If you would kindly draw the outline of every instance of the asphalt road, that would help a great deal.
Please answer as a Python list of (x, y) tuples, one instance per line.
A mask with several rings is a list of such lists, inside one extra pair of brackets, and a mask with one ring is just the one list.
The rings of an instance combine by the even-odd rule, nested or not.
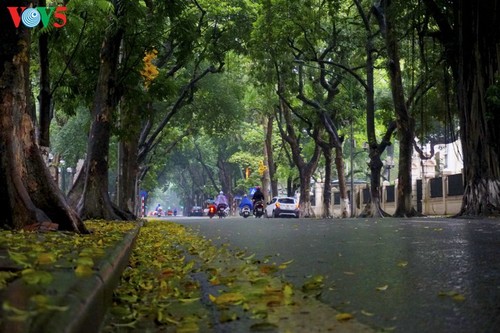
[(349, 219), (345, 220), (285, 219), (226, 218), (222, 220), (216, 219), (179, 217), (173, 220), (194, 229), (217, 244), (226, 244), (235, 249), (244, 249), (250, 254), (255, 253), (257, 258), (267, 258), (278, 263), (294, 260), (282, 273), (284, 278), (299, 288), (312, 276), (324, 275), (325, 285), (318, 299), (340, 311), (353, 313), (357, 320), (382, 331), (405, 332), (500, 332), (500, 220), (412, 219)]

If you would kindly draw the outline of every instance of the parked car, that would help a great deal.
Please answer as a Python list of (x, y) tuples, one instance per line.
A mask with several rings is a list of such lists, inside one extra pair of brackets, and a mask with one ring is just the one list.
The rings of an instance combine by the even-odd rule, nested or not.
[(189, 216), (203, 216), (203, 208), (199, 206), (193, 206), (189, 214)]
[(266, 217), (275, 217), (288, 216), (298, 218), (299, 216), (299, 207), (298, 203), (296, 199), (292, 197), (275, 197), (266, 205), (265, 211)]

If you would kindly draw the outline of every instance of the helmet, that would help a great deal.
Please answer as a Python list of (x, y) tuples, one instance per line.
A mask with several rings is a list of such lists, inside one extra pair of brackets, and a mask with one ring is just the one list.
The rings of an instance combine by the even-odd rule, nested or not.
[(218, 194), (223, 195), (224, 194), (223, 191), (219, 191), (221, 192)]

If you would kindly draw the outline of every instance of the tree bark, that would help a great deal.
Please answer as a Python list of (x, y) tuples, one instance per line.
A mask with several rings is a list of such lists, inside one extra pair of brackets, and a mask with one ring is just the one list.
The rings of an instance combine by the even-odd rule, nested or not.
[[(291, 113), (291, 111), (286, 103), (281, 99), (280, 104), (280, 108), (285, 120), (286, 129), (281, 132), (283, 138), (289, 145), (291, 149), (292, 159), (299, 172), (300, 184), (300, 201), (299, 199), (300, 213), (300, 217), (314, 217), (314, 212), (311, 207), (310, 197), (310, 183), (312, 176), (316, 169), (321, 155), (321, 150), (317, 144), (315, 144), (315, 148), (313, 154), (307, 163), (302, 155), (298, 136), (295, 131)], [(319, 135), (319, 130), (315, 129), (313, 135)], [(316, 138), (312, 138), (316, 141)]]
[[(338, 174), (339, 184), (340, 199), (341, 215), (342, 218), (347, 218), (349, 215), (350, 203), (348, 195), (348, 192), (345, 180), (346, 179), (345, 172), (345, 165), (343, 155), (343, 147), (337, 147), (336, 150), (335, 162), (336, 168)], [(345, 179), (341, 183), (340, 179)]]
[(140, 120), (137, 116), (139, 113), (137, 108), (129, 109), (125, 107), (122, 114), (120, 123), (122, 130), (123, 136), (120, 141), (119, 146), (119, 162), (118, 184), (117, 183), (118, 193), (117, 204), (120, 209), (131, 213), (135, 212), (137, 197), (136, 185), (139, 177), (139, 170), (138, 157), (140, 129)]
[(390, 139), (395, 129), (395, 123), (394, 126), (389, 125), (384, 140), (379, 144), (376, 136), (375, 121), (375, 105), (374, 82), (374, 60), (373, 55), (375, 51), (373, 39), (374, 37), (370, 29), (371, 29), (366, 17), (366, 23), (365, 24), (368, 35), (365, 46), (366, 56), (366, 102), (367, 124), (367, 134), (369, 150), (369, 156), (370, 160), (369, 164), (370, 174), (370, 200), (364, 209), (360, 216), (365, 217), (384, 217), (390, 215), (381, 209), (381, 172), (383, 165), (380, 157), (390, 143)]
[[(41, 147), (43, 152), (47, 154), (46, 158), (48, 158), (48, 153), (50, 145), (50, 125), (52, 118), (51, 105), (52, 107), (52, 99), (50, 85), (50, 75), (49, 52), (48, 47), (49, 33), (45, 32), (40, 34), (38, 43), (39, 47), (40, 71), (40, 83), (39, 104), (39, 144)], [(46, 1), (44, 0), (39, 1), (39, 6), (44, 7), (46, 6)]]
[(500, 3), (495, 0), (472, 1), (458, 0), (453, 3), (453, 21), (448, 17), (445, 10), (439, 7), (435, 0), (423, 0), (439, 29), (439, 38), (445, 50), (445, 57), (452, 70), (455, 81), (460, 117), (460, 133), (463, 151), (465, 187), (461, 210), (457, 216), (498, 216), (500, 212), (500, 153), (500, 104), (497, 100), (500, 93), (500, 33), (498, 27), (500, 23)]
[(333, 218), (332, 203), (332, 168), (334, 163), (333, 155), (331, 147), (322, 147), (323, 153), (324, 158), (325, 156), (325, 174), (324, 178), (323, 201), (323, 217), (328, 218)]
[(23, 27), (15, 28), (4, 6), (26, 6), (26, 1), (17, 1), (12, 3), (3, 2), (0, 11), (0, 22), (4, 22), (0, 34), (2, 45), (0, 52), (0, 212), (0, 227), (18, 229), (23, 228), (33, 230), (66, 230), (84, 233), (88, 232), (78, 215), (70, 207), (48, 171), (36, 142), (34, 120), (30, 113), (29, 96), (31, 97), (29, 71), (30, 31)]
[[(385, 44), (387, 49), (388, 63), (387, 68), (390, 80), (393, 99), (396, 115), (398, 135), (400, 143), (399, 162), (397, 197), (397, 206), (394, 216), (407, 217), (417, 215), (417, 211), (413, 208), (412, 201), (412, 181), (411, 172), (414, 132), (414, 122), (408, 111), (405, 99), (401, 73), (399, 50), (396, 31), (394, 29), (391, 15), (394, 10), (392, 4), (392, 0), (383, 0), (380, 6), (374, 8), (375, 12), (379, 19), (379, 24), (385, 39)], [(380, 179), (380, 168), (379, 170), (376, 162), (373, 166), (373, 171), (377, 171)]]
[(500, 35), (499, 31), (500, 21), (500, 6), (497, 0), (468, 1), (460, 0), (458, 4), (457, 12), (459, 32), (458, 47), (458, 76), (457, 81), (458, 103), (461, 115), (461, 138), (464, 154), (465, 188), (460, 216), (481, 216), (500, 215), (500, 103), (498, 99), (500, 92)]
[(265, 142), (267, 158), (267, 167), (271, 184), (271, 197), (278, 196), (278, 181), (276, 175), (276, 171), (277, 167), (274, 158), (274, 153), (272, 142), (273, 144), (273, 131), (274, 117), (270, 114), (267, 118), (266, 133)]
[[(109, 146), (111, 134), (111, 124), (114, 110), (120, 97), (116, 80), (119, 53), (122, 37), (124, 33), (123, 28), (112, 25), (109, 29), (102, 44), (100, 58), (101, 62), (92, 109), (93, 121), (91, 127), (85, 165), (84, 189), (76, 207), (77, 211), (82, 219), (124, 220), (133, 218), (112, 204), (108, 191), (108, 172)], [(116, 19), (123, 16), (124, 4), (116, 0), (115, 7)]]

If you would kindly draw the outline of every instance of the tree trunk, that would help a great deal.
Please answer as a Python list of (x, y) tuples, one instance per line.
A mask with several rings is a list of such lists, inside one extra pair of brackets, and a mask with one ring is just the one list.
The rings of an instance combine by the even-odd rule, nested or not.
[[(262, 122), (263, 130), (265, 134), (263, 152), (264, 156), (263, 165), (265, 168), (261, 175), (261, 180), (263, 192), (265, 198), (264, 202), (269, 202), (273, 195), (272, 194), (270, 174), (268, 165), (269, 165), (268, 157), (269, 158), (267, 143), (267, 136), (269, 123), (267, 117), (263, 117)], [(272, 127), (272, 121), (271, 124)]]
[[(381, 156), (385, 149), (386, 145), (383, 140), (380, 145), (377, 139), (375, 125), (374, 68), (374, 62), (373, 55), (376, 51), (373, 45), (373, 34), (368, 35), (365, 48), (367, 57), (366, 64), (366, 94), (367, 130), (367, 134), (369, 149), (369, 154), (370, 160), (369, 164), (370, 174), (370, 201), (365, 207), (363, 213), (359, 216), (366, 217), (382, 217), (390, 215), (381, 209), (381, 187), (380, 181), (383, 164), (381, 160)], [(386, 136), (389, 142), (392, 134), (395, 129), (389, 126)]]
[[(52, 99), (50, 85), (50, 74), (49, 53), (48, 46), (49, 32), (41, 33), (38, 42), (39, 48), (40, 70), (40, 82), (39, 105), (39, 144), (46, 155), (47, 160), (50, 144), (50, 125), (52, 117), (51, 107)], [(46, 1), (44, 0), (39, 1), (39, 6), (44, 7), (46, 6)]]
[(119, 209), (132, 214), (136, 214), (138, 201), (138, 191), (137, 186), (139, 179), (139, 143), (141, 132), (141, 128), (142, 122), (140, 118), (141, 114), (137, 106), (129, 106), (126, 101), (122, 99), (122, 106), (120, 110), (119, 120), (120, 134), (118, 166), (117, 197), (117, 205)]
[[(86, 233), (86, 228), (75, 212), (70, 207), (49, 173), (36, 142), (35, 129), (32, 116), (29, 111), (30, 82), (29, 73), (29, 61), (30, 31), (23, 27), (15, 28), (3, 3), (0, 15), (0, 22), (4, 22), (0, 34), (2, 45), (0, 52), (0, 209), (1, 213), (0, 222), (0, 227), (18, 229), (24, 228), (34, 230), (67, 230)], [(26, 6), (26, 1), (18, 2), (11, 6)]]
[(276, 175), (276, 171), (277, 167), (274, 161), (274, 153), (272, 142), (273, 144), (273, 129), (274, 117), (271, 115), (267, 117), (266, 135), (265, 142), (267, 157), (267, 166), (269, 174), (271, 185), (271, 197), (278, 196), (278, 181)]
[[(391, 85), (391, 90), (396, 114), (398, 135), (400, 143), (397, 200), (397, 206), (394, 216), (406, 217), (418, 214), (412, 205), (412, 181), (411, 172), (414, 132), (414, 121), (410, 116), (407, 107), (405, 99), (401, 73), (399, 50), (396, 31), (394, 29), (392, 19), (392, 11), (391, 0), (383, 0), (381, 7), (374, 8), (378, 16), (380, 27), (385, 39), (388, 57), (388, 65), (387, 67)], [(378, 166), (374, 165), (375, 171)], [(380, 178), (380, 169), (378, 174)]]
[(500, 21), (498, 0), (467, 1), (459, 0), (453, 2), (453, 17), (455, 21), (451, 24), (445, 10), (432, 0), (424, 0), (425, 5), (439, 27), (439, 38), (445, 50), (445, 57), (452, 70), (455, 81), (460, 117), (460, 132), (463, 151), (465, 187), (461, 210), (457, 216), (481, 216), (498, 215), (500, 211), (500, 167), (498, 163), (500, 156), (500, 104), (497, 99), (500, 94), (500, 34), (498, 28)]
[(500, 22), (500, 6), (497, 0), (468, 1), (460, 0), (457, 4), (457, 14), (459, 31), (458, 36), (458, 74), (457, 81), (458, 103), (461, 116), (461, 138), (464, 154), (465, 188), (460, 216), (487, 216), (500, 214), (500, 103), (498, 99), (500, 92), (500, 34), (499, 30)]
[[(109, 146), (111, 134), (111, 124), (113, 113), (119, 99), (119, 95), (117, 91), (116, 76), (120, 45), (124, 31), (120, 28), (112, 25), (109, 30), (101, 47), (100, 68), (92, 110), (93, 121), (90, 132), (85, 169), (85, 176), (83, 193), (77, 205), (77, 211), (82, 219), (94, 219), (119, 220), (131, 218), (112, 204), (108, 191), (108, 172)], [(116, 6), (116, 16), (121, 18), (123, 7), (119, 2)]]
[(370, 160), (369, 164), (370, 172), (370, 202), (366, 204), (366, 205), (363, 211), (359, 216), (362, 217), (382, 217), (390, 215), (382, 210), (381, 205), (381, 171), (383, 166), (378, 149), (370, 149)]
[(323, 217), (328, 218), (333, 217), (332, 204), (332, 176), (333, 158), (332, 149), (329, 147), (322, 147), (323, 151), (323, 155), (325, 158), (325, 174), (324, 178), (323, 201)]
[[(286, 124), (286, 131), (282, 132), (283, 139), (288, 143), (291, 149), (292, 159), (299, 172), (300, 186), (300, 201), (299, 199), (300, 213), (300, 217), (314, 217), (314, 212), (311, 207), (310, 197), (310, 181), (319, 161), (321, 155), (319, 146), (315, 144), (314, 152), (307, 163), (301, 153), (301, 149), (298, 137), (295, 132), (291, 111), (284, 101), (281, 100), (280, 105), (281, 113), (282, 111)], [(315, 128), (313, 136), (319, 136), (319, 130)], [(317, 142), (317, 137), (313, 137), (314, 141)]]
[(336, 150), (335, 164), (338, 175), (340, 196), (341, 216), (342, 218), (346, 218), (349, 216), (350, 208), (350, 200), (348, 194), (346, 183), (345, 169), (345, 165), (343, 155), (343, 147), (337, 147)]
[(119, 192), (117, 203), (119, 209), (132, 213), (135, 211), (137, 196), (136, 185), (138, 176), (138, 164), (137, 160), (138, 148), (137, 141), (130, 137), (130, 140), (124, 140), (119, 143), (120, 155), (119, 162), (118, 160), (120, 171), (118, 177), (118, 194)]

